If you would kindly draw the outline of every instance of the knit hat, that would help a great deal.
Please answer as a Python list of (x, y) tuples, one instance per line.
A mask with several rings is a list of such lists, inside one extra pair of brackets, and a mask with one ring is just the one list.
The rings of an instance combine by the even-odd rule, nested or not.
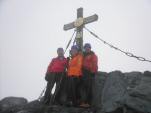
[(61, 48), (61, 47), (57, 49), (57, 53), (59, 51), (64, 51), (63, 48)]
[(84, 48), (89, 47), (87, 48), (91, 48), (91, 44), (89, 43), (85, 43)]
[(74, 49), (79, 50), (79, 47), (77, 45), (73, 45), (71, 48), (71, 50)]

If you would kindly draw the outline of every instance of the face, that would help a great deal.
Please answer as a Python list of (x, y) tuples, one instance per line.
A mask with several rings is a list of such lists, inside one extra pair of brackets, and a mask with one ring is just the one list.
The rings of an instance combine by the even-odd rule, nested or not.
[(63, 57), (64, 55), (64, 50), (58, 50), (57, 53), (59, 57)]
[(71, 49), (71, 56), (75, 56), (78, 52), (79, 51), (75, 49)]
[(84, 49), (86, 53), (89, 53), (91, 50), (91, 48), (87, 47), (84, 48)]

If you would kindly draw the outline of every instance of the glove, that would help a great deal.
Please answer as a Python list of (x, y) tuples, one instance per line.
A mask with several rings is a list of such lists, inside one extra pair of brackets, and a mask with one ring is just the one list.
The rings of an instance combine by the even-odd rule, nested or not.
[(67, 61), (71, 60), (70, 59), (70, 57), (67, 57)]
[(48, 74), (45, 75), (45, 79), (48, 83), (49, 79)]

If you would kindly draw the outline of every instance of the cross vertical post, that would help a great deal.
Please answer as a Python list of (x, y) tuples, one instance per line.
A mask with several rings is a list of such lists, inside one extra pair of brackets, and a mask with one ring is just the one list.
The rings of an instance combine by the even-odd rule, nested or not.
[[(83, 25), (82, 25), (76, 28), (77, 33), (76, 31), (76, 45), (78, 45), (80, 51), (84, 50), (83, 49)], [(83, 8), (78, 8), (77, 11), (77, 20), (79, 18), (83, 18)]]

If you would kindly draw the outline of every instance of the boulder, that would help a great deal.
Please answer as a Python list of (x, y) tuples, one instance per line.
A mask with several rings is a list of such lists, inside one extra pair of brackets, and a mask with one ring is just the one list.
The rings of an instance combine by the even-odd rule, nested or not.
[(20, 97), (7, 97), (3, 99), (0, 101), (0, 111), (2, 112), (14, 107), (18, 106), (22, 106), (26, 104), (27, 104), (28, 100), (27, 102), (27, 99)]
[(141, 79), (143, 75), (141, 72), (138, 72), (134, 71), (136, 72), (132, 72), (124, 73), (124, 76), (126, 77), (124, 77), (126, 81), (127, 85), (127, 88), (134, 88), (138, 85), (140, 84)]
[(96, 76), (95, 77), (95, 81), (94, 86), (93, 90), (94, 88), (93, 93), (93, 97), (92, 104), (94, 108), (98, 110), (102, 108), (102, 93), (104, 86), (104, 84), (106, 80), (108, 73), (104, 72), (98, 72)]
[[(63, 104), (66, 100), (65, 84), (61, 89), (60, 98), (61, 98), (63, 106), (55, 105), (44, 105), (41, 101), (35, 100), (31, 102), (28, 103), (27, 99), (23, 98), (13, 97), (9, 97), (5, 98), (0, 101), (0, 113), (61, 113), (93, 113), (144, 113), (151, 113), (151, 72), (147, 71), (143, 73), (139, 72), (121, 73), (123, 72), (117, 71), (116, 71), (108, 73), (104, 72), (98, 72), (96, 76), (95, 75), (95, 79), (93, 94), (92, 108), (88, 108), (88, 109), (84, 108), (74, 107), (68, 107)], [(63, 84), (67, 83), (64, 79)]]
[(119, 71), (117, 71), (113, 72), (109, 73), (109, 74), (106, 79), (106, 82), (105, 82), (102, 94), (102, 111), (105, 112), (112, 112), (117, 110), (118, 109), (123, 107), (125, 103), (125, 99), (126, 99), (128, 95), (127, 92), (127, 87), (126, 82), (124, 78), (124, 74)]
[(26, 110), (22, 110), (15, 113), (32, 113)]
[(139, 85), (129, 91), (129, 96), (126, 100), (126, 104), (127, 106), (136, 110), (140, 112), (149, 113), (151, 113), (151, 72), (147, 71), (145, 72), (144, 73)]

